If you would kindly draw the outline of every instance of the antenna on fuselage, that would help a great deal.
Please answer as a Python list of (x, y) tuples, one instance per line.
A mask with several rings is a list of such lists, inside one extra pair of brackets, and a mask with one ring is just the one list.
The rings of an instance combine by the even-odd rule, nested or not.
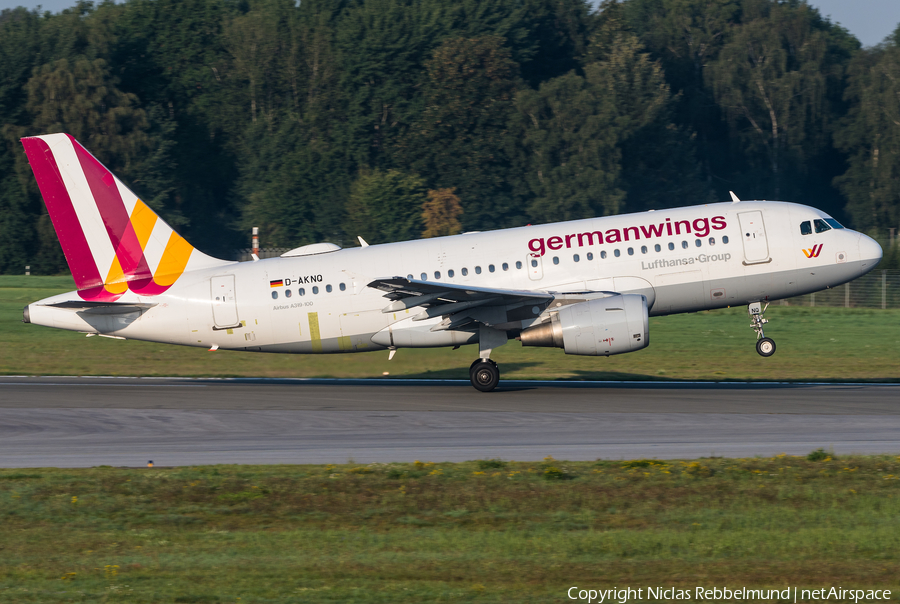
[(361, 236), (357, 236), (359, 242), (362, 248), (370, 246), (369, 245)]
[(733, 203), (738, 203), (741, 201), (736, 195), (733, 191), (729, 191), (731, 198)]

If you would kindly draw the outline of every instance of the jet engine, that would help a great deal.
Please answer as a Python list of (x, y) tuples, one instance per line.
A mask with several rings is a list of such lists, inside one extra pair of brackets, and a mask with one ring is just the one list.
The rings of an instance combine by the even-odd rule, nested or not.
[(617, 294), (612, 296), (564, 306), (557, 311), (551, 313), (549, 321), (522, 331), (519, 338), (524, 346), (562, 347), (567, 354), (606, 356), (639, 350), (649, 345), (649, 326), (647, 300), (645, 296), (638, 294)]

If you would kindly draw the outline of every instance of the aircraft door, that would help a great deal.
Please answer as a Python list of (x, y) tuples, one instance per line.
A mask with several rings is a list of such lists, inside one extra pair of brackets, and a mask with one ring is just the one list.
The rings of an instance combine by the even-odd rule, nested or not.
[(530, 279), (533, 280), (539, 280), (543, 278), (542, 259), (538, 254), (529, 254), (526, 260), (526, 265)]
[(238, 324), (238, 316), (236, 303), (235, 290), (234, 275), (225, 275), (221, 276), (216, 276), (211, 278), (211, 296), (213, 308), (213, 314), (215, 326), (220, 328), (233, 327)]
[(743, 244), (745, 264), (753, 264), (766, 262), (770, 261), (765, 227), (761, 211), (749, 211), (747, 212), (740, 212), (738, 216), (741, 228)]

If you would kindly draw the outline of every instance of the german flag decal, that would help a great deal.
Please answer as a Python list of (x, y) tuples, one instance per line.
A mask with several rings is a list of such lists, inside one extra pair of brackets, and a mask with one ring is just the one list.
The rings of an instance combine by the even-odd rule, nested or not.
[(270, 281), (270, 287), (274, 288), (275, 287), (280, 287), (284, 285), (283, 280), (279, 279), (281, 280), (274, 280)]

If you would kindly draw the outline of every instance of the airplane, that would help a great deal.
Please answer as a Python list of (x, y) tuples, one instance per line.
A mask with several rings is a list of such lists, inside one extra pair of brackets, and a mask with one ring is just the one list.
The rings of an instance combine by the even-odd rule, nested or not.
[(316, 243), (293, 249), (276, 258), (237, 262), (213, 258), (192, 247), (69, 134), (59, 133), (21, 139), (78, 290), (33, 302), (24, 308), (24, 322), (102, 336), (228, 350), (302, 354), (389, 351), (389, 359), (400, 348), (456, 347), (478, 343), (479, 356), (470, 367), (471, 384), (484, 393), (496, 389), (501, 375), (490, 353), (515, 338), (524, 346), (561, 347), (566, 354), (606, 356), (636, 351), (649, 346), (649, 317), (746, 305), (760, 356), (774, 355), (776, 343), (763, 332), (769, 302), (837, 286), (871, 271), (882, 257), (882, 248), (870, 237), (846, 228), (821, 210), (791, 202), (741, 201), (732, 193), (733, 201), (384, 244), (342, 249), (333, 243)]

